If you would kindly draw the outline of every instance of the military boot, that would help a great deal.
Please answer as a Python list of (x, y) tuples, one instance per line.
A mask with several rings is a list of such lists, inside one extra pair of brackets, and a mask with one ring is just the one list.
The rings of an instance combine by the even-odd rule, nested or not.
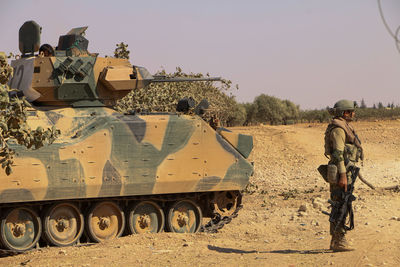
[(332, 241), (331, 239), (330, 249), (336, 252), (352, 251), (354, 250), (346, 239), (345, 234), (341, 233), (336, 233), (332, 235)]

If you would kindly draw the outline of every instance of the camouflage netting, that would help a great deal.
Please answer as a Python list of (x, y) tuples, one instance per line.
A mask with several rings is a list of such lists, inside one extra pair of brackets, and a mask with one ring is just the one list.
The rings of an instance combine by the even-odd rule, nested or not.
[[(231, 81), (227, 80), (223, 80), (220, 82), (184, 82), (162, 83), (155, 83), (151, 84), (145, 88), (133, 90), (116, 104), (116, 109), (122, 112), (133, 110), (139, 112), (175, 112), (178, 101), (186, 97), (192, 97), (195, 101), (197, 105), (203, 98), (209, 102), (210, 106), (205, 115), (205, 119), (215, 116), (223, 123), (228, 123), (233, 110), (237, 108), (237, 103), (234, 97), (226, 94), (231, 87)], [(159, 72), (155, 75), (164, 75), (171, 78), (181, 77), (188, 78), (198, 78), (207, 77), (210, 75), (196, 74), (192, 73), (186, 74), (178, 67), (174, 73), (168, 74), (164, 71)]]
[(45, 130), (39, 126), (36, 130), (32, 130), (27, 123), (27, 113), (26, 108), (31, 106), (24, 97), (20, 98), (16, 97), (10, 97), (8, 93), (15, 91), (15, 90), (9, 88), (7, 84), (13, 73), (13, 69), (7, 64), (7, 58), (4, 53), (0, 53), (0, 163), (8, 176), (12, 172), (13, 156), (16, 152), (9, 147), (9, 140), (13, 139), (19, 144), (28, 148), (32, 148), (36, 149), (41, 147), (45, 144), (50, 144), (55, 140), (59, 133), (59, 131), (54, 128)]
[(13, 75), (13, 68), (7, 64), (7, 58), (4, 52), (0, 52), (0, 82), (1, 86), (6, 84), (8, 81)]

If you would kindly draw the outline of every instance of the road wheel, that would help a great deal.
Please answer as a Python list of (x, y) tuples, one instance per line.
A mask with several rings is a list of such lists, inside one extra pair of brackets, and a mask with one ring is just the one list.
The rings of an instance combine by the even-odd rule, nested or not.
[(5, 249), (7, 249), (19, 252), (25, 251), (30, 249), (34, 247), (38, 241), (40, 237), (42, 229), (41, 228), (41, 222), (39, 217), (33, 209), (26, 207), (19, 207), (7, 210), (1, 217), (0, 230), (0, 241)]
[(92, 241), (96, 242), (100, 242), (111, 239), (119, 237), (123, 232), (125, 225), (125, 219), (123, 211), (119, 207), (116, 203), (109, 201), (104, 201), (96, 203), (92, 206), (87, 214), (86, 219), (87, 234)]
[(190, 200), (182, 200), (174, 203), (168, 208), (167, 213), (167, 220), (166, 225), (168, 231), (179, 233), (194, 233), (198, 231), (201, 225), (202, 219), (202, 213), (200, 208), (197, 203)]
[(51, 206), (47, 209), (43, 218), (43, 233), (45, 240), (47, 240), (49, 244), (57, 246), (68, 246), (73, 244), (77, 242), (81, 236), (83, 232), (84, 222), (83, 216), (79, 209), (73, 204), (69, 203), (60, 203)]
[(164, 227), (164, 215), (163, 211), (155, 202), (151, 201), (142, 201), (135, 204), (130, 207), (127, 214), (128, 230), (130, 234), (139, 234), (148, 232), (153, 233), (161, 232)]

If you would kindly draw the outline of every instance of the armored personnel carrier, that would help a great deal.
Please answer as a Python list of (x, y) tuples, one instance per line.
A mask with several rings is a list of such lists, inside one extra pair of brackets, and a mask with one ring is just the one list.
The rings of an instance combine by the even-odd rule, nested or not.
[[(49, 45), (40, 45), (40, 26), (33, 21), (28, 21), (20, 28), (19, 39), (20, 58), (11, 62), (15, 74), (10, 83), (10, 88), (17, 88), (33, 106), (29, 111), (29, 123), (31, 127), (56, 127), (62, 133), (52, 145), (35, 150), (30, 150), (16, 144), (10, 144), (16, 151), (12, 175), (7, 176), (4, 171), (0, 171), (0, 242), (4, 250), (23, 251), (35, 247), (40, 239), (50, 245), (61, 246), (73, 245), (83, 239), (98, 242), (128, 234), (168, 231), (179, 233), (192, 233), (208, 227), (218, 227), (235, 215), (241, 205), (241, 190), (245, 188), (253, 171), (253, 165), (246, 160), (254, 146), (251, 136), (234, 133), (222, 128), (215, 130), (200, 116), (180, 113), (134, 113), (126, 115), (117, 112), (112, 108), (118, 100), (132, 90), (144, 87), (153, 82), (188, 81), (152, 76), (145, 68), (131, 65), (127, 59), (113, 58), (104, 58), (88, 52), (88, 41), (83, 35), (87, 27), (75, 28), (59, 38), (58, 46), (54, 49)], [(207, 225), (203, 226), (203, 216), (213, 219)], [(209, 78), (188, 80), (219, 80)]]

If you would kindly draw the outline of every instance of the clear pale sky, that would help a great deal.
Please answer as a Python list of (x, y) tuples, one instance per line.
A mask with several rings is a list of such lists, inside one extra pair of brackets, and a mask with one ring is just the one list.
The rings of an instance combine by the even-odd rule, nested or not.
[[(152, 74), (162, 68), (171, 73), (178, 65), (186, 72), (200, 72), (223, 77), (239, 85), (239, 90), (232, 91), (239, 102), (251, 102), (262, 93), (293, 101), (303, 109), (331, 107), (335, 101), (344, 98), (360, 101), (363, 97), (369, 107), (378, 102), (400, 104), (400, 55), (396, 49), (394, 40), (385, 29), (380, 17), (376, 0), (287, 0), (263, 1), (205, 0), (199, 1), (169, 0), (125, 1), (109, 0), (87, 1), (81, 0), (46, 1), (0, 0), (0, 51), (18, 53), (18, 29), (26, 20), (34, 20), (43, 27), (41, 41), (56, 46), (60, 35), (66, 34), (72, 27), (89, 26), (85, 36), (89, 41), (89, 51), (112, 56), (116, 43), (123, 41), (129, 45), (132, 64), (147, 67)], [(381, 0), (384, 14), (393, 32), (400, 24), (400, 0)]]

